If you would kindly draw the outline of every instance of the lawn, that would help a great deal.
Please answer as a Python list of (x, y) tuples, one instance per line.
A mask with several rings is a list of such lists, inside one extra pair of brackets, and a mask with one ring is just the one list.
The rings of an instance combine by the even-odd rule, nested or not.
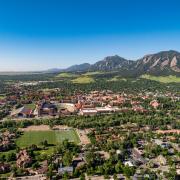
[(40, 142), (47, 140), (49, 144), (53, 144), (56, 145), (57, 143), (61, 143), (63, 140), (68, 139), (70, 141), (77, 143), (79, 143), (79, 139), (75, 131), (74, 130), (64, 131), (54, 131), (50, 130), (48, 131), (34, 131), (24, 132), (24, 134), (19, 138), (18, 138), (16, 142), (17, 146), (22, 147), (26, 147), (33, 144), (40, 145)]
[(33, 104), (26, 104), (25, 107), (33, 110), (36, 108), (36, 105), (32, 103)]
[(72, 80), (73, 83), (82, 84), (94, 83), (95, 82), (94, 78), (86, 76), (82, 76), (77, 78)]
[(163, 83), (174, 83), (172, 82), (176, 83), (180, 83), (180, 77), (169, 75), (171, 76), (155, 76), (144, 74), (146, 75), (142, 75), (141, 78), (143, 78), (156, 81)]

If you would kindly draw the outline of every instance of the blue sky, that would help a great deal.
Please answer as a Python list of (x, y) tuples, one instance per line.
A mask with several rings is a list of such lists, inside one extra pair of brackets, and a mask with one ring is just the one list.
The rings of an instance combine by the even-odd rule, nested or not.
[(93, 63), (101, 59), (106, 56), (117, 54), (129, 59), (136, 59), (141, 57), (146, 54), (172, 49), (180, 51), (180, 13), (179, 9), (180, 5), (180, 0), (5, 0), (0, 0), (0, 71), (21, 71), (40, 70), (52, 68), (62, 68), (71, 65), (86, 62)]

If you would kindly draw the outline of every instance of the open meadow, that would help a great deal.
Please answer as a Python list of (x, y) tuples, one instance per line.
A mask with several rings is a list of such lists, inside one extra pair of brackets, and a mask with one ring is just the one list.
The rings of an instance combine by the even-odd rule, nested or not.
[(77, 77), (77, 75), (72, 73), (61, 73), (55, 76), (57, 77), (54, 78), (70, 78)]
[(144, 74), (146, 75), (143, 75), (140, 77), (146, 79), (156, 81), (163, 83), (180, 83), (180, 77), (170, 75), (168, 76), (155, 76)]
[(86, 84), (95, 82), (94, 78), (89, 76), (81, 76), (77, 78), (72, 80), (73, 83), (82, 84)]

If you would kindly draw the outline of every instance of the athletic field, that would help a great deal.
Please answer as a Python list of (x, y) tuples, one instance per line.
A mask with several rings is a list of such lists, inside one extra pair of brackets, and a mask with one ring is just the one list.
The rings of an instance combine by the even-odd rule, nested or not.
[(62, 142), (63, 140), (67, 139), (71, 142), (78, 143), (80, 142), (79, 138), (75, 130), (62, 130), (58, 131), (52, 130), (48, 130), (50, 131), (30, 131), (24, 132), (24, 134), (19, 138), (18, 138), (16, 142), (17, 146), (22, 147), (26, 147), (32, 145), (32, 144), (39, 145), (42, 141), (47, 140), (48, 142), (48, 144), (53, 144), (55, 145)]

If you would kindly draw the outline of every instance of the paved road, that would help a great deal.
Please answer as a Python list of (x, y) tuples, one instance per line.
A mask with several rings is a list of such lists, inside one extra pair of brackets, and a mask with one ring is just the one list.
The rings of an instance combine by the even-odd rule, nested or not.
[(42, 174), (38, 175), (30, 176), (26, 176), (15, 178), (8, 178), (8, 180), (47, 180), (46, 176)]

